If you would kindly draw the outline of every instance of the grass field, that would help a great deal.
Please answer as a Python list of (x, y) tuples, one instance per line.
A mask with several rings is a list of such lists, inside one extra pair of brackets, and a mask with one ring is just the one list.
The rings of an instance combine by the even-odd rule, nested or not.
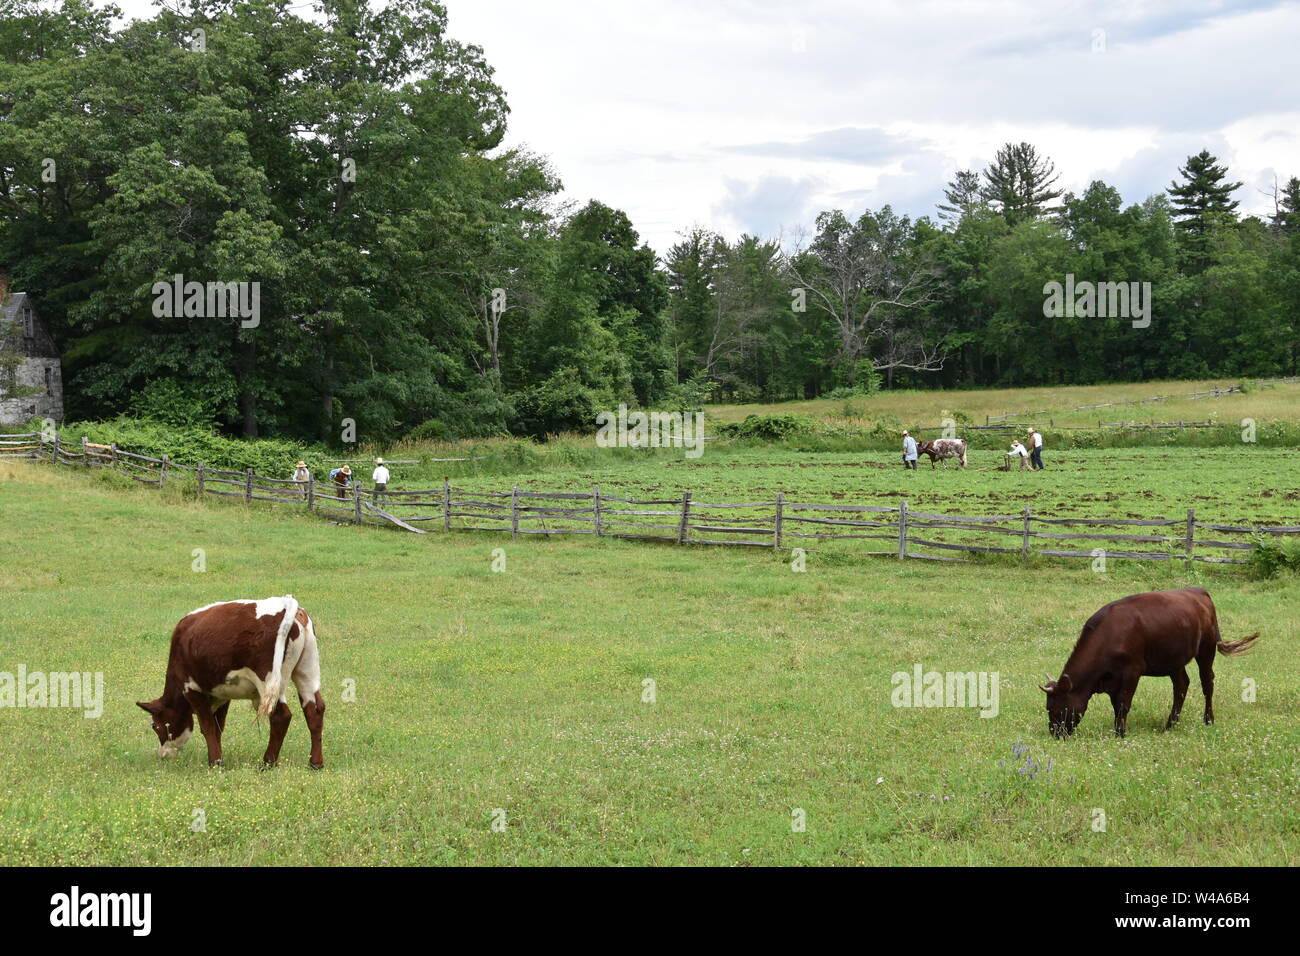
[[(826, 420), (852, 419), (889, 420), (933, 426), (952, 413), (963, 412), (977, 425), (984, 425), (986, 416), (1046, 412), (1026, 420), (1045, 422), (1050, 418), (1058, 425), (1095, 427), (1100, 421), (1201, 421), (1238, 422), (1245, 417), (1266, 420), (1295, 420), (1300, 412), (1300, 384), (1276, 384), (1216, 397), (1191, 399), (1190, 394), (1239, 383), (1227, 380), (1208, 380), (1074, 386), (939, 391), (889, 390), (870, 396), (773, 404), (711, 405), (707, 411), (710, 421), (737, 421), (751, 414), (798, 414)], [(1140, 401), (1159, 395), (1168, 396), (1163, 401), (1075, 411), (1079, 406)]]
[[(0, 864), (556, 864), (1300, 864), (1299, 579), (1264, 580), (1175, 564), (1112, 563), (1104, 576), (1076, 566), (947, 566), (879, 560), (822, 563), (812, 555), (803, 574), (773, 554), (573, 538), (521, 541), (480, 533), (410, 535), (158, 492), (35, 465), (0, 465), (1, 669), (103, 671), (106, 683), (105, 715), (93, 721), (72, 710), (0, 710)], [(308, 772), (306, 722), (296, 713), (278, 770), (256, 770), (266, 737), (248, 709), (231, 715), (223, 769), (209, 772), (197, 737), (176, 761), (160, 762), (146, 718), (132, 703), (160, 693), (169, 632), (181, 615), (206, 602), (293, 592), (318, 621), (327, 701), (324, 773)], [(1204, 727), (1196, 675), (1180, 727), (1162, 732), (1171, 692), (1166, 679), (1142, 681), (1125, 741), (1112, 737), (1108, 701), (1096, 699), (1074, 740), (1051, 740), (1036, 680), (1060, 669), (1084, 619), (1101, 604), (1131, 592), (1192, 584), (1211, 590), (1228, 638), (1262, 631), (1257, 651), (1218, 662), (1217, 725)], [(1040, 478), (1122, 498), (1088, 505), (1160, 511), (1198, 491), (1234, 517), (1284, 517), (1286, 507), (1266, 487), (1298, 487), (1294, 459), (1111, 469), (1089, 459), (1036, 476), (922, 471), (913, 476), (841, 462), (772, 462), (772, 487), (919, 496), (920, 487), (1016, 494)], [(998, 671), (997, 717), (966, 708), (893, 708), (891, 675), (917, 666), (940, 671)], [(688, 485), (751, 489), (720, 456), (713, 471), (691, 471)], [(687, 465), (649, 459), (626, 482), (657, 488)], [(505, 549), (506, 571), (492, 572), (493, 548)], [(614, 484), (617, 475), (582, 474), (576, 480)], [(1258, 682), (1257, 700), (1243, 701), (1245, 678)], [(645, 679), (655, 681), (655, 702), (643, 702)], [(806, 830), (791, 828), (795, 809), (806, 814)], [(491, 828), (496, 809), (504, 810), (504, 833)], [(207, 571), (191, 570), (200, 547)]]

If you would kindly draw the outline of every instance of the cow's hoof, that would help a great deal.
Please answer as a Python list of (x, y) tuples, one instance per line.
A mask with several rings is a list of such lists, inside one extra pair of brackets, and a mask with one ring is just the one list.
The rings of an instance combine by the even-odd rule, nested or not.
[(309, 761), (309, 769), (318, 771), (323, 770), (323, 763), (317, 763)]
[(223, 763), (219, 758), (218, 760), (209, 762), (209, 769), (223, 769)]
[(274, 769), (277, 765), (277, 761), (271, 761), (263, 760), (260, 769), (263, 771)]

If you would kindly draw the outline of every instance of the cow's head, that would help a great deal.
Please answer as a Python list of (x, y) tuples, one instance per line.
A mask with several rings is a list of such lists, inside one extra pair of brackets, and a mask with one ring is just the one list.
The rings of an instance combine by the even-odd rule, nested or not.
[(1045, 685), (1039, 685), (1045, 694), (1049, 721), (1049, 730), (1054, 737), (1061, 738), (1072, 735), (1086, 711), (1089, 697), (1076, 691), (1068, 674), (1063, 672), (1059, 680), (1052, 680), (1049, 676)]
[(164, 758), (177, 755), (191, 737), (193, 729), (193, 714), (187, 706), (183, 711), (165, 704), (162, 698), (147, 702), (136, 702), (138, 706), (151, 715), (152, 728), (160, 740), (159, 756)]

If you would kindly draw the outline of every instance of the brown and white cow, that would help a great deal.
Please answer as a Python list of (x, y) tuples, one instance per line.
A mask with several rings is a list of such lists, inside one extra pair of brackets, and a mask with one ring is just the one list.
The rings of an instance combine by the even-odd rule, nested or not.
[(312, 620), (291, 595), (264, 599), (222, 602), (200, 608), (184, 616), (173, 631), (163, 693), (158, 699), (137, 704), (152, 716), (152, 726), (159, 739), (161, 758), (178, 754), (192, 735), (195, 715), (207, 743), (209, 766), (221, 766), (221, 738), (231, 700), (253, 700), (258, 716), (269, 716), (270, 733), (263, 766), (275, 766), (292, 716), (283, 692), (289, 680), (295, 685), (311, 736), (310, 768), (323, 768), (321, 737), (325, 707), (320, 691), (319, 651)]
[(944, 438), (920, 442), (918, 446), (918, 454), (929, 455), (933, 470), (936, 459), (942, 459), (946, 469), (947, 459), (954, 458), (958, 460), (960, 467), (965, 468), (967, 464), (967, 441), (960, 439)]

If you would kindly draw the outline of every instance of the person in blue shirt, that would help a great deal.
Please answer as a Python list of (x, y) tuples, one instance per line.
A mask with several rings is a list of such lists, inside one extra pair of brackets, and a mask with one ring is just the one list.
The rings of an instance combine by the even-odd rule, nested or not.
[(916, 470), (917, 467), (918, 454), (916, 440), (910, 436), (908, 432), (904, 430), (903, 435), (903, 448), (904, 452), (903, 457), (905, 468)]
[(330, 479), (334, 483), (337, 497), (341, 499), (345, 497), (346, 490), (351, 478), (351, 471), (350, 466), (345, 465), (341, 468), (330, 470)]

